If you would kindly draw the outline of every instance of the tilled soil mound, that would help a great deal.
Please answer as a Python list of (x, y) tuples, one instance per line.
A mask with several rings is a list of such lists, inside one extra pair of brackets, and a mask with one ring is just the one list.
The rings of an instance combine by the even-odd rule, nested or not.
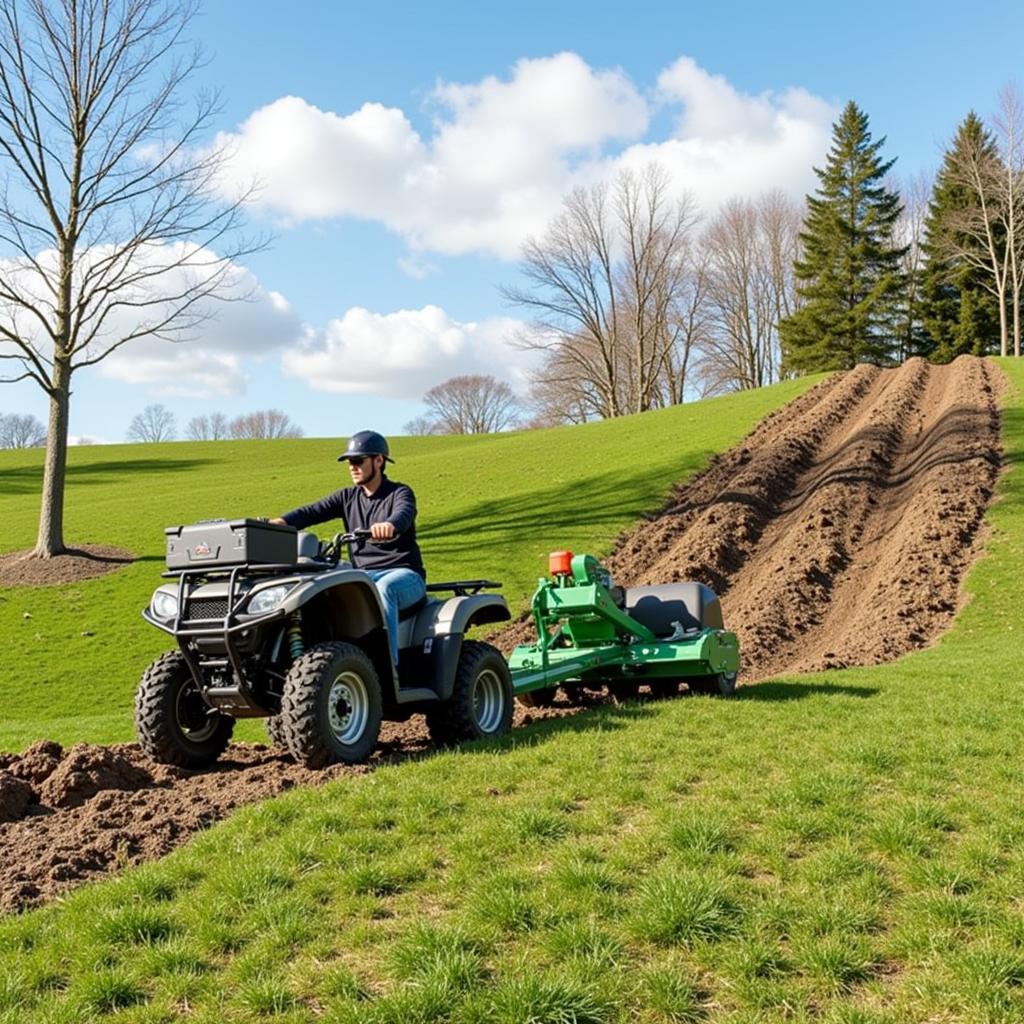
[(962, 356), (949, 366), (933, 366), (918, 358), (887, 372), (865, 365), (827, 381), (766, 420), (738, 447), (716, 459), (704, 474), (679, 490), (667, 512), (624, 538), (607, 564), (617, 582), (625, 586), (693, 579), (706, 583), (721, 596), (726, 625), (739, 635), (745, 682), (784, 672), (793, 673), (888, 661), (927, 644), (949, 625), (961, 601), (960, 582), (980, 548), (980, 528), (1001, 464), (998, 395), (1003, 379), (990, 362)]
[[(301, 786), (319, 785), (338, 778), (363, 774), (383, 763), (409, 758), (430, 748), (429, 736), (418, 715), (406, 723), (384, 723), (380, 742), (368, 766), (334, 766), (317, 771), (301, 768), (286, 752), (259, 744), (234, 743), (211, 770), (195, 773), (151, 763), (136, 744), (105, 746), (78, 744), (65, 751), (53, 741), (38, 741), (20, 755), (0, 754), (0, 912), (37, 905), (85, 881), (167, 854), (197, 832), (227, 815), (232, 809)], [(516, 726), (541, 718), (576, 714), (581, 707), (564, 704), (550, 708), (515, 711)]]
[[(867, 365), (831, 378), (762, 422), (737, 448), (714, 459), (707, 470), (675, 493), (667, 509), (622, 538), (607, 563), (618, 583), (627, 586), (693, 579), (708, 583), (722, 598), (727, 626), (739, 634), (746, 683), (775, 674), (885, 661), (927, 644), (948, 626), (961, 600), (960, 581), (979, 548), (979, 528), (999, 470), (998, 371), (981, 359), (962, 357), (949, 366), (931, 366), (919, 359), (887, 372)], [(0, 909), (15, 909), (41, 902), (80, 882), (165, 853), (234, 808), (285, 790), (371, 770), (374, 764), (416, 754), (430, 745), (418, 716), (404, 724), (387, 724), (371, 765), (308, 772), (278, 750), (235, 743), (213, 770), (195, 774), (150, 764), (135, 745), (61, 747), (43, 740), (20, 755), (0, 755)], [(506, 650), (531, 636), (529, 624), (519, 621), (491, 638)], [(551, 708), (517, 709), (516, 724), (580, 709), (561, 704)]]

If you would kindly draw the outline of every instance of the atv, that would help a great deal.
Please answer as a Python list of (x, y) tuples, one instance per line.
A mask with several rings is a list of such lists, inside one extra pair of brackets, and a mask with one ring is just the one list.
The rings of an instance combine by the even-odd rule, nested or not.
[(178, 648), (158, 657), (143, 673), (135, 700), (135, 724), (141, 748), (155, 761), (191, 769), (208, 767), (224, 752), (238, 718), (264, 717), (269, 738), (308, 768), (365, 761), (376, 747), (382, 720), (403, 721), (415, 713), (424, 713), (431, 738), (445, 744), (501, 735), (511, 727), (514, 700), (511, 673), (501, 653), (489, 644), (464, 638), (469, 628), (510, 619), (505, 598), (489, 592), (501, 584), (482, 579), (429, 584), (424, 599), (399, 613), (398, 664), (394, 665), (382, 603), (371, 578), (342, 557), (349, 546), (370, 535), (366, 529), (340, 534), (324, 544), (313, 534), (256, 519), (206, 521), (166, 529), (168, 582), (157, 589), (142, 616), (175, 639)]

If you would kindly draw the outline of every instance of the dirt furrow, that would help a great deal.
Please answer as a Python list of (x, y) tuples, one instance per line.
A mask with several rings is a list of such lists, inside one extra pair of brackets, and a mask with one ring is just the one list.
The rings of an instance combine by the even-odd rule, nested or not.
[[(764, 420), (738, 447), (713, 459), (705, 472), (675, 491), (668, 505), (621, 539), (607, 562), (617, 582), (625, 586), (697, 579), (721, 595), (728, 627), (739, 633), (745, 683), (780, 674), (888, 660), (931, 642), (950, 622), (960, 603), (963, 574), (979, 551), (983, 513), (993, 492), (1000, 464), (998, 395), (1003, 379), (990, 362), (963, 356), (950, 366), (936, 367), (915, 359), (893, 371), (864, 366), (831, 378)], [(300, 768), (281, 752), (254, 745), (234, 744), (214, 770), (195, 774), (154, 766), (144, 759), (136, 745), (60, 747), (42, 740), (20, 756), (0, 754), (0, 911), (42, 903), (79, 882), (164, 854), (234, 807), (295, 787), (372, 770), (374, 765), (414, 755), (430, 746), (426, 732), (416, 717), (405, 724), (387, 724), (372, 765), (313, 772)], [(532, 625), (521, 620), (493, 638), (506, 650), (532, 636)], [(517, 709), (516, 725), (580, 710), (561, 704), (552, 709)]]

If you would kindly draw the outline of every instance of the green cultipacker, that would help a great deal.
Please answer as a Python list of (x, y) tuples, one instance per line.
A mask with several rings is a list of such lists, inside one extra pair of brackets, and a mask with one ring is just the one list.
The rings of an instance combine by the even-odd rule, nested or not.
[(682, 582), (630, 588), (615, 587), (608, 573), (593, 556), (562, 551), (549, 555), (549, 578), (541, 578), (532, 600), (532, 613), (538, 641), (516, 647), (508, 660), (516, 696), (525, 704), (548, 704), (554, 699), (560, 686), (570, 690), (607, 688), (620, 697), (634, 696), (643, 684), (660, 697), (677, 691), (684, 681), (691, 692), (727, 696), (734, 693), (739, 666), (739, 648), (736, 634), (725, 631), (720, 602), (710, 588), (698, 582)]

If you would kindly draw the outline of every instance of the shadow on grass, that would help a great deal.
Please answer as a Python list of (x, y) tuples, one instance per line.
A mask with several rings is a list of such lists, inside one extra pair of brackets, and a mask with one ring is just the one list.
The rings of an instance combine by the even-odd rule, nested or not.
[[(490, 549), (505, 552), (517, 537), (549, 537), (557, 533), (560, 522), (570, 524), (574, 529), (626, 522), (651, 511), (663, 489), (663, 480), (659, 479), (646, 492), (637, 482), (625, 479), (622, 467), (615, 466), (605, 473), (593, 475), (573, 482), (571, 486), (563, 484), (539, 487), (514, 496), (490, 498), (466, 507), (457, 521), (430, 522), (421, 529), (432, 560), (451, 554), (463, 554), (468, 544), (483, 555)], [(686, 480), (707, 465), (711, 451), (689, 453), (670, 468), (673, 479)], [(465, 532), (465, 522), (474, 523), (471, 538)]]
[[(224, 460), (209, 458), (172, 459), (139, 458), (95, 462), (79, 465), (70, 465), (67, 469), (67, 482), (73, 484), (107, 483), (130, 474), (145, 473), (175, 473), (217, 463)], [(43, 468), (41, 464), (37, 466), (24, 466), (0, 471), (0, 491), (7, 494), (33, 493), (40, 490), (43, 477)]]
[(845, 697), (870, 698), (875, 696), (880, 692), (876, 687), (773, 681), (769, 681), (741, 687), (737, 692), (739, 699), (747, 700), (780, 702), (798, 700), (820, 695)]

